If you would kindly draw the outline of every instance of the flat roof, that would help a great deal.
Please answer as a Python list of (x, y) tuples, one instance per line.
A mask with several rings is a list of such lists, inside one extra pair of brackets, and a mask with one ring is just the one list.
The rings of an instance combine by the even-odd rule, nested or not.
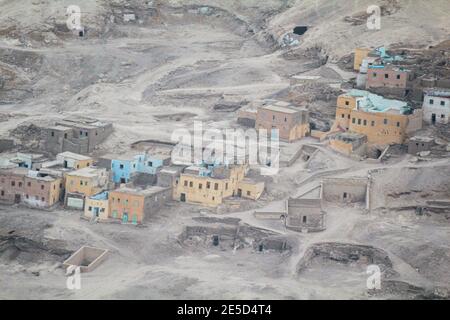
[(367, 112), (389, 112), (390, 110), (394, 110), (401, 114), (405, 114), (411, 111), (411, 107), (408, 103), (403, 101), (384, 98), (383, 96), (377, 95), (364, 90), (353, 89), (341, 96), (346, 96), (358, 98), (358, 97), (363, 99), (357, 101), (358, 107)]
[(162, 187), (158, 186), (152, 186), (145, 189), (132, 188), (128, 187), (122, 187), (118, 189), (111, 191), (111, 193), (114, 192), (129, 194), (136, 195), (141, 195), (145, 196), (154, 194), (169, 189), (169, 188)]
[(58, 154), (57, 156), (62, 156), (68, 158), (70, 158), (76, 160), (92, 160), (92, 158), (87, 156), (71, 152), (67, 151), (68, 152), (63, 152)]
[(97, 176), (99, 172), (101, 172), (105, 171), (105, 169), (89, 167), (85, 168), (84, 168), (71, 172), (70, 172), (66, 175), (71, 176), (78, 176), (89, 177), (93, 177)]
[(259, 108), (263, 109), (277, 112), (284, 113), (292, 114), (296, 113), (300, 111), (299, 109), (293, 109), (291, 104), (283, 105), (282, 105), (270, 104), (272, 105), (262, 106)]

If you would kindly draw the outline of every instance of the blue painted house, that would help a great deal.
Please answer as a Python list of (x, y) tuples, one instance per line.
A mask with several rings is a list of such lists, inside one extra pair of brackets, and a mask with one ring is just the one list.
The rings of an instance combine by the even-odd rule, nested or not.
[(152, 174), (156, 174), (158, 169), (159, 168), (170, 163), (170, 157), (165, 155), (158, 155), (140, 154), (133, 157), (127, 158), (115, 159), (111, 160), (111, 164), (112, 178), (114, 183), (128, 183), (135, 173), (139, 173)]

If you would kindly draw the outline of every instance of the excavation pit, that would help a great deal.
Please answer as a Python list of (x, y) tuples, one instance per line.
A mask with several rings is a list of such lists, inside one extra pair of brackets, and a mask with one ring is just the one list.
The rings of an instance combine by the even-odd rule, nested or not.
[(71, 256), (63, 263), (64, 267), (68, 268), (70, 266), (80, 267), (80, 272), (91, 272), (101, 264), (105, 259), (109, 250), (92, 247), (84, 246)]

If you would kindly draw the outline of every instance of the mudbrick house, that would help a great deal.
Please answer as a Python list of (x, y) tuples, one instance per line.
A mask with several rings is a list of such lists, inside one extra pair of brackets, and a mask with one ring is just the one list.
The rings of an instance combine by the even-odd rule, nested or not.
[(287, 229), (289, 229), (300, 232), (316, 232), (325, 230), (325, 226), (324, 221), (325, 213), (322, 208), (321, 199), (299, 199), (289, 198), (286, 202), (287, 213), (285, 219), (285, 225)]
[(402, 144), (407, 136), (411, 133), (422, 128), (422, 110), (414, 110), (405, 102), (396, 100), (386, 99), (381, 96), (373, 94), (367, 91), (359, 90), (354, 89), (338, 97), (337, 101), (336, 120), (333, 129), (337, 129), (366, 135), (368, 144), (377, 144), (381, 145), (398, 144)]
[(411, 91), (414, 79), (414, 73), (410, 70), (389, 64), (385, 65), (381, 64), (379, 65), (372, 65), (368, 67), (367, 76), (366, 89), (379, 94), (388, 95), (394, 95), (400, 97), (406, 97)]
[(36, 171), (31, 171), (25, 168), (14, 168), (12, 169), (8, 169), (0, 170), (0, 201), (8, 204), (21, 203), (31, 207), (42, 208), (50, 208), (57, 204), (63, 187), (60, 179), (49, 176), (42, 176)]
[(54, 126), (43, 128), (42, 139), (41, 145), (45, 151), (56, 154), (68, 151), (80, 154), (86, 154), (90, 153), (112, 133), (113, 129), (112, 124), (95, 119), (82, 117), (78, 117), (74, 118), (68, 118), (56, 121)]
[(258, 108), (256, 119), (256, 124), (255, 126), (257, 130), (265, 129), (269, 135), (272, 129), (279, 129), (279, 136), (280, 140), (291, 142), (298, 140), (308, 135), (310, 132), (309, 113), (307, 109), (303, 108), (297, 108), (286, 102), (278, 101), (269, 105)]

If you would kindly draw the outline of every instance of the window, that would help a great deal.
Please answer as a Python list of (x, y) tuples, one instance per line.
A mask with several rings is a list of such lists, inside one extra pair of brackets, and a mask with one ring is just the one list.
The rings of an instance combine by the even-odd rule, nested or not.
[(87, 137), (88, 136), (88, 132), (85, 132), (85, 136)]
[(445, 106), (445, 101), (443, 100), (441, 100), (440, 103), (441, 106)]
[(210, 182), (207, 182), (206, 187), (208, 189), (210, 189)]
[(445, 115), (443, 114), (441, 114), (441, 118), (444, 119), (445, 119)]
[(345, 101), (345, 105), (348, 106), (349, 105), (349, 101)]
[(247, 191), (247, 196), (250, 196), (251, 195), (251, 191)]
[(367, 124), (367, 120), (363, 120), (363, 125), (366, 126)]
[(44, 190), (45, 186), (43, 185), (41, 185), (41, 190)]
[(149, 161), (148, 164), (148, 166), (152, 167), (153, 165), (152, 161)]
[(82, 136), (83, 132), (81, 130), (80, 132), (80, 136)]
[(29, 199), (29, 195), (27, 193), (26, 195), (26, 199)]
[(5, 193), (2, 189), (1, 194), (2, 197), (3, 195), (4, 197)]
[(52, 131), (51, 134), (52, 137), (56, 136), (55, 135), (54, 131)]
[(11, 186), (15, 186), (15, 181), (11, 181)]
[(345, 115), (343, 114), (342, 113), (341, 118), (345, 118)]
[(214, 188), (214, 190), (218, 190), (218, 183), (215, 183)]
[(385, 124), (383, 125), (387, 125), (388, 123), (388, 119), (384, 119), (383, 123)]
[(399, 80), (400, 80), (401, 76), (399, 75), (398, 74), (396, 78)]
[(377, 77), (377, 73), (374, 72), (373, 75), (374, 78)]
[(184, 182), (184, 186), (188, 186), (188, 181), (186, 179)]
[(88, 209), (90, 211), (92, 211), (92, 207), (90, 205)]
[(189, 183), (189, 187), (193, 187), (193, 181), (190, 181)]
[(434, 100), (432, 99), (430, 99), (429, 102), (430, 105), (433, 105), (434, 104)]
[(41, 199), (42, 202), (45, 202), (45, 198), (43, 196)]
[(302, 221), (304, 223), (308, 222), (307, 221), (307, 217), (305, 216), (303, 216)]
[(350, 119), (350, 114), (348, 114), (348, 119)]
[(355, 124), (356, 119), (354, 118), (352, 118), (352, 123)]
[(389, 78), (389, 74), (385, 74), (385, 79), (388, 79)]
[(275, 115), (274, 114), (272, 118), (273, 118), (274, 121), (275, 119)]
[(80, 185), (82, 186), (83, 185), (83, 181), (81, 179), (80, 181)]
[(225, 190), (228, 190), (228, 183), (226, 183), (225, 186)]
[(19, 182), (18, 185), (20, 187), (22, 187), (22, 182)]
[(87, 164), (88, 168), (90, 165), (89, 161)]
[(397, 122), (397, 127), (400, 127), (400, 122)]
[(375, 121), (371, 121), (371, 125), (372, 127), (375, 126)]
[(361, 119), (358, 119), (358, 125), (361, 125)]
[(65, 139), (69, 138), (68, 137), (67, 133), (65, 133), (64, 136)]
[(119, 168), (122, 169), (124, 169), (124, 165), (122, 164), (120, 164)]
[(284, 121), (287, 122), (287, 117), (285, 117)]
[(202, 189), (202, 185), (203, 184), (199, 183), (199, 189)]

